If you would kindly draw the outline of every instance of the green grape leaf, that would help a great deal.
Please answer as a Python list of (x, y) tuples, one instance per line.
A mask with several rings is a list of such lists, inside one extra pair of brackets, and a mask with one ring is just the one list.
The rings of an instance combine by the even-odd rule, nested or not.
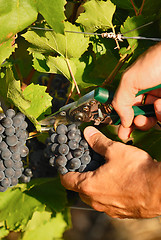
[[(130, 10), (134, 11), (134, 8), (133, 8), (131, 0), (121, 0), (123, 1), (117, 0), (111, 0), (118, 8), (127, 9), (125, 10)], [(133, 2), (135, 7), (138, 12), (138, 9), (134, 1)], [(135, 15), (135, 12), (134, 13)]]
[(47, 109), (49, 109), (51, 105), (52, 97), (50, 97), (48, 93), (45, 92), (46, 88), (47, 87), (31, 84), (25, 88), (27, 89), (25, 89), (22, 93), (20, 81), (15, 80), (12, 70), (8, 68), (7, 67), (6, 72), (0, 80), (0, 94), (6, 102), (12, 103), (23, 113), (24, 113), (37, 128), (37, 130), (41, 130), (41, 126), (38, 123), (37, 118), (41, 115), (46, 113)]
[(35, 199), (36, 199), (42, 203), (47, 205), (51, 210), (55, 212), (59, 212), (62, 211), (67, 203), (66, 192), (64, 188), (61, 184), (59, 178), (48, 178), (44, 180), (42, 179), (33, 180), (28, 186), (28, 190), (24, 191)]
[(9, 101), (12, 103), (22, 111), (24, 112), (26, 108), (27, 109), (30, 105), (30, 102), (27, 100), (25, 98), (21, 89), (21, 86), (20, 81), (15, 80), (12, 70), (9, 68), (7, 68), (4, 75), (1, 74), (0, 83), (0, 94), (3, 98), (5, 101)]
[(15, 40), (12, 38), (9, 39), (9, 40), (0, 44), (0, 67), (2, 63), (8, 58), (9, 58), (9, 57), (12, 53), (13, 52), (15, 51), (16, 46), (17, 47), (16, 43), (15, 45), (13, 41)]
[(150, 0), (146, 0), (143, 7), (142, 13), (143, 15), (148, 17), (154, 14), (158, 15), (156, 14), (159, 13), (161, 8), (161, 1), (159, 0), (152, 1)]
[(63, 233), (66, 229), (67, 227), (67, 223), (65, 222), (63, 213), (57, 213), (56, 216), (52, 217), (51, 218), (51, 214), (52, 213), (44, 211), (46, 212), (35, 212), (33, 215), (32, 219), (29, 221), (27, 226), (25, 230), (24, 236), (23, 236), (22, 240), (30, 240), (37, 239), (42, 240), (46, 239), (50, 240), (63, 238), (62, 237)]
[(153, 159), (154, 157), (157, 161), (161, 161), (161, 131), (159, 130), (154, 129), (150, 129), (149, 131), (144, 132), (137, 130), (133, 131), (132, 135), (130, 136), (134, 138), (134, 144), (135, 146), (140, 148), (146, 151), (150, 154)]
[(4, 221), (1, 227), (0, 225), (0, 239), (4, 238), (5, 237), (9, 234), (9, 230), (5, 228), (5, 224)]
[(25, 0), (17, 2), (17, 0), (11, 0), (13, 1), (7, 0), (1, 0), (0, 5), (0, 22), (2, 27), (0, 29), (0, 43), (7, 41), (8, 39), (12, 37), (17, 33), (21, 31), (31, 24), (36, 20), (37, 16), (37, 11), (35, 3), (35, 1)]
[(96, 0), (92, 0), (87, 2), (83, 5), (85, 12), (80, 14), (80, 15), (77, 20), (77, 23), (79, 23), (84, 26), (85, 30), (88, 31), (93, 32), (97, 30), (99, 28), (105, 30), (110, 29), (108, 28), (113, 28), (112, 20), (116, 7), (110, 0), (104, 1)]
[[(150, 19), (145, 19), (141, 14), (140, 16), (130, 17), (127, 18), (123, 25), (120, 29), (121, 33), (126, 37), (126, 36), (129, 37), (146, 36), (145, 35), (151, 27), (150, 25), (137, 29), (139, 27), (143, 26), (143, 25), (148, 23), (151, 22)], [(128, 39), (127, 40), (131, 48), (131, 51), (134, 51), (139, 45), (139, 48), (145, 48), (145, 45), (147, 44), (147, 48), (149, 44), (147, 40), (147, 43), (145, 44), (145, 42), (146, 40)], [(150, 36), (151, 35), (147, 36), (150, 37)]]
[(66, 4), (66, 0), (58, 0), (60, 1), (54, 0), (38, 0), (38, 9), (39, 13), (41, 13), (48, 23), (55, 31), (56, 32), (58, 32), (62, 34), (64, 33), (64, 26), (63, 21), (65, 20), (64, 9), (64, 5)]
[(9, 189), (5, 192), (0, 193), (0, 213), (1, 211), (0, 217), (0, 221), (5, 221), (7, 228), (7, 229), (14, 230), (19, 230), (24, 229), (28, 221), (32, 216), (33, 212), (37, 210), (40, 211), (44, 210), (45, 206), (41, 202), (34, 198), (28, 195), (23, 193), (18, 188), (16, 189)]
[(36, 85), (32, 83), (33, 84), (28, 85), (23, 92), (23, 96), (29, 101), (30, 101), (30, 107), (25, 110), (28, 116), (30, 115), (34, 117), (36, 120), (42, 113), (46, 113), (46, 111), (52, 104), (51, 105), (52, 98), (49, 94), (45, 92), (47, 88), (46, 86), (41, 86), (36, 84)]
[[(73, 57), (80, 57), (88, 47), (89, 39), (83, 36), (85, 35), (81, 34), (78, 34), (66, 32), (65, 35), (60, 34), (53, 31), (36, 30), (29, 31), (22, 35), (26, 40), (32, 44), (33, 45), (29, 48), (29, 52), (33, 54), (38, 53), (51, 54), (53, 57), (53, 53), (56, 53), (64, 57), (69, 59)], [(65, 27), (65, 31), (80, 31), (80, 28), (75, 26), (68, 22), (63, 23)]]

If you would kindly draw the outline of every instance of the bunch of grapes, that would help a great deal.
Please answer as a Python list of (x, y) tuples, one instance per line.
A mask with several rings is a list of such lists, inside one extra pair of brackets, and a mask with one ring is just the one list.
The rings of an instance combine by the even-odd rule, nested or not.
[(74, 171), (83, 172), (88, 171), (92, 171), (96, 169), (103, 164), (104, 164), (105, 161), (103, 157), (92, 150), (78, 127), (78, 125), (74, 123), (72, 123), (67, 126), (63, 124), (58, 125), (55, 132), (54, 128), (51, 128), (49, 132), (50, 137), (47, 140), (47, 147), (44, 152), (44, 154), (49, 160), (49, 164), (54, 167), (56, 167), (59, 173), (63, 175), (67, 173), (68, 172)]
[(27, 155), (29, 151), (25, 144), (28, 137), (28, 134), (26, 130), (27, 126), (27, 122), (25, 120), (25, 115), (19, 112), (16, 115), (16, 112), (12, 109), (8, 109), (4, 115), (4, 113), (0, 113), (0, 192), (4, 192), (8, 187), (15, 186), (18, 182), (18, 180), (21, 176), (23, 172), (23, 164), (22, 159), (27, 156)]

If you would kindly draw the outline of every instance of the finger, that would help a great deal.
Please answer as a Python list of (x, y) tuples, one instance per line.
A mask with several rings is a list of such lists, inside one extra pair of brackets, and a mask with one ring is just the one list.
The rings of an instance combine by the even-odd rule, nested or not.
[(120, 124), (118, 131), (118, 137), (123, 140), (127, 140), (130, 136), (131, 132), (134, 130), (134, 126), (132, 125), (131, 127), (127, 128), (125, 128), (121, 125)]
[(84, 194), (79, 194), (79, 195), (83, 202), (90, 206), (97, 211), (102, 212), (106, 211), (105, 210), (105, 206), (98, 202), (93, 200), (88, 196)]
[(142, 115), (138, 115), (140, 116), (135, 117), (134, 122), (135, 126), (139, 129), (143, 131), (146, 131), (153, 127), (156, 123), (157, 122), (156, 118), (152, 117), (147, 117)]
[(84, 135), (87, 141), (93, 150), (103, 156), (105, 156), (107, 151), (108, 147), (113, 144), (113, 141), (112, 140), (108, 138), (103, 134), (95, 128), (90, 126), (88, 127), (86, 127), (84, 131)]
[(156, 116), (159, 122), (160, 120), (161, 122), (161, 99), (157, 99), (154, 103), (154, 107)]
[(81, 173), (75, 172), (70, 172), (64, 175), (60, 175), (61, 184), (66, 188), (66, 189), (84, 193), (88, 192), (88, 195), (91, 192), (90, 187), (90, 185), (92, 189), (92, 184), (91, 177), (93, 176), (93, 172), (92, 171), (90, 172)]

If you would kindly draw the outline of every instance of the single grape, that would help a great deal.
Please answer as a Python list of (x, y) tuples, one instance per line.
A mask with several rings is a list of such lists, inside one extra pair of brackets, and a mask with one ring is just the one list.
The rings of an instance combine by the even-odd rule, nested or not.
[(0, 144), (0, 150), (8, 149), (7, 148), (8, 146), (5, 141), (1, 141)]
[(80, 172), (81, 173), (86, 171), (86, 169), (87, 165), (81, 165), (78, 170), (78, 172)]
[(12, 126), (13, 122), (11, 118), (10, 117), (6, 117), (1, 120), (1, 125), (2, 123), (3, 127), (8, 128)]
[(51, 145), (51, 149), (52, 153), (56, 154), (57, 152), (57, 151), (59, 144), (58, 143), (54, 143)]
[(1, 155), (2, 159), (6, 160), (10, 159), (12, 155), (11, 151), (8, 151), (10, 150), (6, 148), (2, 150)]
[(11, 182), (10, 186), (16, 186), (18, 183), (18, 178), (14, 177), (11, 178)]
[(16, 117), (21, 118), (24, 122), (25, 118), (25, 115), (23, 113), (19, 112), (16, 114)]
[(67, 173), (68, 171), (69, 170), (65, 167), (61, 166), (58, 167), (58, 172), (63, 175)]
[(70, 140), (68, 143), (68, 145), (71, 150), (76, 150), (74, 149), (78, 148), (78, 143), (74, 140)]
[(6, 114), (7, 117), (13, 118), (16, 114), (16, 112), (12, 109), (7, 109)]
[(5, 129), (2, 125), (1, 123), (0, 126), (0, 134), (2, 134), (5, 130)]
[(67, 162), (67, 158), (64, 156), (58, 156), (55, 160), (55, 164), (58, 166), (63, 166), (64, 167), (65, 166)]
[(8, 136), (6, 137), (6, 141), (7, 145), (11, 146), (15, 146), (18, 142), (18, 138), (14, 135), (10, 136)]
[(54, 156), (50, 158), (49, 161), (49, 165), (53, 167), (54, 167), (55, 163), (55, 156)]
[(1, 120), (6, 117), (4, 113), (0, 113), (0, 120)]
[(5, 177), (4, 171), (0, 171), (0, 181), (2, 181)]
[(25, 146), (24, 145), (20, 147), (20, 156), (22, 157), (26, 157), (28, 155), (29, 151), (29, 149)]
[(82, 137), (80, 135), (76, 135), (74, 139), (75, 141), (79, 143), (81, 141)]
[(3, 138), (1, 134), (0, 136), (0, 142), (4, 141), (3, 140)]
[(20, 178), (22, 174), (22, 170), (20, 169), (15, 169), (15, 172), (14, 177), (16, 178)]
[(0, 160), (0, 171), (4, 171), (6, 169), (2, 160)]
[(77, 127), (75, 123), (71, 124), (69, 124), (67, 128), (68, 128), (68, 131), (74, 131), (72, 130), (76, 131), (77, 129)]
[(86, 149), (90, 148), (89, 147), (88, 142), (84, 139), (83, 138), (80, 142), (80, 145), (84, 147)]
[(14, 154), (13, 152), (11, 159), (12, 157), (13, 161), (20, 161), (21, 159), (21, 157), (20, 152), (15, 152)]
[(13, 169), (15, 170), (20, 169), (24, 166), (23, 165), (22, 161), (18, 161), (14, 162)]
[(90, 155), (83, 154), (83, 155), (80, 160), (81, 160), (82, 165), (86, 165), (90, 163), (91, 159)]
[(73, 155), (75, 158), (79, 158), (82, 157), (83, 153), (84, 153), (84, 149), (80, 147), (78, 148), (73, 151)]
[(13, 126), (17, 128), (18, 127), (20, 127), (23, 122), (23, 121), (24, 120), (16, 115), (17, 116), (13, 117)]
[(15, 129), (12, 125), (11, 127), (5, 129), (4, 133), (6, 134), (4, 135), (10, 136), (14, 135), (15, 131)]
[(57, 134), (55, 133), (53, 133), (50, 138), (52, 143), (55, 143), (57, 136)]
[(12, 178), (14, 176), (15, 172), (13, 169), (14, 168), (6, 168), (4, 172), (6, 177), (8, 178)]
[(58, 135), (57, 136), (57, 142), (60, 144), (66, 143), (67, 141), (68, 140), (66, 135), (64, 134), (60, 134)]
[(72, 130), (73, 131), (69, 131), (67, 135), (68, 137), (68, 139), (73, 140), (75, 139), (76, 135), (76, 131)]
[(23, 121), (20, 127), (22, 130), (26, 130), (28, 126), (28, 123), (25, 121)]
[(66, 134), (68, 130), (66, 125), (62, 124), (61, 124), (57, 126), (56, 131), (57, 134)]
[(69, 148), (67, 144), (60, 144), (58, 148), (58, 152), (62, 155), (67, 155), (69, 151)]
[(28, 137), (28, 132), (25, 130), (21, 130), (17, 132), (16, 135), (18, 137), (19, 141), (24, 140), (22, 139), (26, 140)]
[(79, 158), (75, 158), (71, 159), (68, 163), (68, 167), (67, 167), (69, 171), (74, 171), (78, 169), (81, 165), (81, 162)]
[(7, 189), (7, 187), (4, 187), (0, 185), (0, 192), (5, 192)]
[(32, 177), (33, 175), (32, 170), (30, 168), (26, 168), (24, 172), (24, 174), (28, 177)]
[(13, 159), (9, 159), (4, 161), (4, 166), (7, 168), (12, 168), (14, 164), (15, 163), (11, 160)]
[(0, 183), (2, 187), (6, 187), (6, 188), (10, 186), (11, 182), (11, 180), (12, 179), (8, 178), (5, 177)]
[(19, 152), (19, 140), (18, 143), (14, 146), (10, 146), (9, 149), (12, 153)]
[(22, 175), (20, 178), (20, 181), (23, 183), (29, 183), (31, 178), (23, 174)]

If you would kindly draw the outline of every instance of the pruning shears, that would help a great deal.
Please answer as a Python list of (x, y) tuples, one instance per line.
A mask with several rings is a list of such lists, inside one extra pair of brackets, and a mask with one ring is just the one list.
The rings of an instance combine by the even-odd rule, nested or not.
[[(79, 98), (79, 100), (66, 105), (60, 108), (59, 111), (51, 115), (39, 122), (42, 126), (53, 126), (54, 123), (58, 124), (59, 123), (63, 123), (65, 124), (73, 122), (94, 122), (94, 125), (98, 125), (102, 123), (105, 124), (112, 124), (116, 125), (120, 124), (120, 120), (119, 116), (112, 106), (111, 102), (112, 102), (114, 94), (114, 93), (106, 89), (98, 87), (90, 92)], [(147, 105), (133, 106), (134, 114), (134, 116), (143, 115), (150, 117), (155, 116), (154, 105), (151, 104)], [(137, 96), (158, 88), (161, 88), (161, 84), (158, 86), (137, 92)]]

